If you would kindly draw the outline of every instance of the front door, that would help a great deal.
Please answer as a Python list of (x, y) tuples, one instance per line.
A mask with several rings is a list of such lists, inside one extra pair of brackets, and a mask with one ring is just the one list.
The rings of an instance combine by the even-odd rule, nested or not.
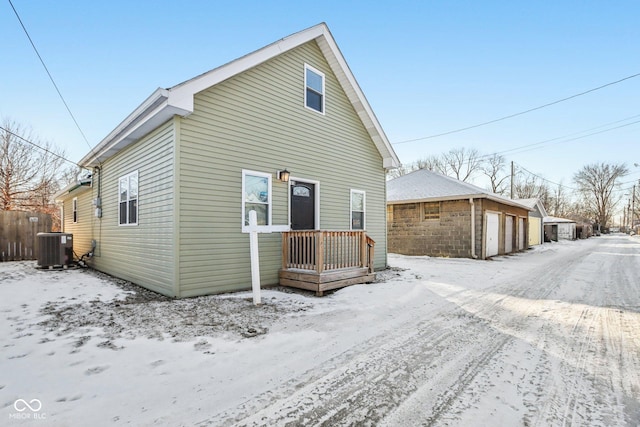
[(291, 186), (291, 230), (311, 230), (315, 229), (315, 184), (304, 182), (292, 181)]

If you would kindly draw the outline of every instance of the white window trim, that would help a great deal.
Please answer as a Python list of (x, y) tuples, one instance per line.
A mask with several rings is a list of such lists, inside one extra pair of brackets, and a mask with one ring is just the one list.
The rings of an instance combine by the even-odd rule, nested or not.
[(251, 230), (250, 226), (245, 225), (245, 217), (246, 213), (245, 204), (245, 179), (247, 175), (263, 177), (268, 178), (268, 225), (258, 225), (257, 228), (258, 232), (268, 233), (276, 231), (284, 231), (281, 226), (274, 226), (272, 220), (273, 205), (272, 182), (273, 177), (271, 173), (267, 173), (243, 169), (242, 172), (241, 197), (241, 217), (242, 233), (249, 233)]
[(350, 230), (355, 230), (352, 228), (353, 222), (353, 218), (352, 216), (353, 212), (352, 208), (353, 198), (353, 193), (363, 194), (363, 224), (362, 231), (366, 230), (366, 216), (367, 218), (366, 209), (366, 191), (354, 189), (350, 189), (349, 213), (349, 222)]
[(78, 223), (78, 198), (76, 197), (75, 196), (72, 200), (72, 222), (74, 223)]
[[(137, 226), (139, 221), (140, 208), (140, 204), (139, 179), (138, 171), (136, 171), (126, 174), (118, 178), (117, 198), (118, 202), (117, 213), (117, 218), (118, 226), (126, 227), (133, 226)], [(129, 223), (121, 224), (120, 221), (120, 181), (126, 177), (128, 181), (131, 176), (135, 176), (138, 184), (137, 193), (137, 202), (136, 223)], [(130, 197), (127, 201), (127, 220), (129, 216), (128, 208), (129, 206)], [(130, 188), (128, 191), (128, 196), (130, 193)]]
[[(304, 104), (305, 108), (318, 114), (325, 115), (326, 83), (326, 79), (325, 74), (313, 67), (305, 63), (304, 66)], [(321, 76), (322, 78), (322, 112), (308, 106), (307, 103), (307, 69)]]
[(320, 223), (320, 181), (305, 179), (304, 178), (290, 177), (288, 188), (288, 223), (290, 228), (291, 220), (291, 187), (293, 182), (296, 182), (312, 184), (315, 186), (314, 191), (315, 191), (314, 198), (314, 206), (315, 210), (314, 215), (314, 230), (321, 230)]

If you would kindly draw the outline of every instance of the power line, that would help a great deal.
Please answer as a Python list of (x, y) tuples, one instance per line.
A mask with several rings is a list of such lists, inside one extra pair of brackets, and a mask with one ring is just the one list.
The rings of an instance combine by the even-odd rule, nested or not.
[(513, 162), (518, 165), (518, 167), (529, 174), (549, 183), (556, 185), (560, 187), (564, 187), (571, 190), (578, 191), (580, 191), (578, 189), (562, 184), (551, 181), (543, 177), (528, 170), (521, 165), (517, 163)]
[(469, 126), (441, 133), (423, 137), (391, 143), (395, 145), (412, 142), (439, 137), (472, 129), (505, 120), (522, 115), (570, 100), (607, 87), (640, 76), (640, 72), (612, 82), (607, 83), (598, 87), (590, 89), (574, 95), (564, 98), (536, 107), (520, 112), (512, 114), (496, 119)]
[(6, 128), (0, 126), (0, 130), (4, 131), (13, 136), (43, 151), (64, 161), (72, 164), (80, 168), (90, 170), (83, 167), (77, 163), (70, 160), (58, 154), (27, 139), (17, 134)]
[(22, 28), (35, 52), (46, 72), (54, 87), (76, 126), (90, 150), (93, 150), (79, 124), (58, 87), (49, 70), (35, 45), (25, 26), (13, 4), (11, 0), (8, 0)]
[[(587, 130), (578, 132), (560, 137), (558, 137), (547, 140), (518, 147), (497, 152), (494, 154), (501, 154), (516, 151), (519, 153), (531, 151), (542, 147), (540, 147), (525, 149), (527, 150), (517, 151), (524, 148), (532, 147), (538, 145), (540, 145), (558, 140), (568, 137), (572, 135), (580, 134), (589, 131)], [(635, 124), (640, 123), (640, 119), (636, 121), (632, 122), (595, 132), (562, 141), (560, 142), (569, 142), (584, 138), (618, 129)], [(618, 123), (627, 120), (631, 118), (639, 117), (640, 115), (636, 115), (619, 121), (596, 127), (590, 129), (595, 129), (612, 124)]]

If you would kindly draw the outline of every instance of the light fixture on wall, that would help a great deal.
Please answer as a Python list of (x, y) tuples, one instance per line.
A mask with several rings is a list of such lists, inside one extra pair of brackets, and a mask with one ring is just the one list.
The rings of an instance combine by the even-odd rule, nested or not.
[(284, 169), (285, 170), (278, 170), (277, 173), (277, 178), (283, 182), (288, 182), (290, 177), (290, 173), (288, 170)]

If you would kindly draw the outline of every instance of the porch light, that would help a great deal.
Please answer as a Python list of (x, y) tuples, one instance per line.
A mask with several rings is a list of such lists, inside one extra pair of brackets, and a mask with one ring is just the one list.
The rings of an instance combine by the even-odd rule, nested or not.
[(284, 169), (285, 170), (278, 170), (277, 173), (277, 178), (283, 182), (287, 182), (289, 181), (290, 173), (288, 170)]

